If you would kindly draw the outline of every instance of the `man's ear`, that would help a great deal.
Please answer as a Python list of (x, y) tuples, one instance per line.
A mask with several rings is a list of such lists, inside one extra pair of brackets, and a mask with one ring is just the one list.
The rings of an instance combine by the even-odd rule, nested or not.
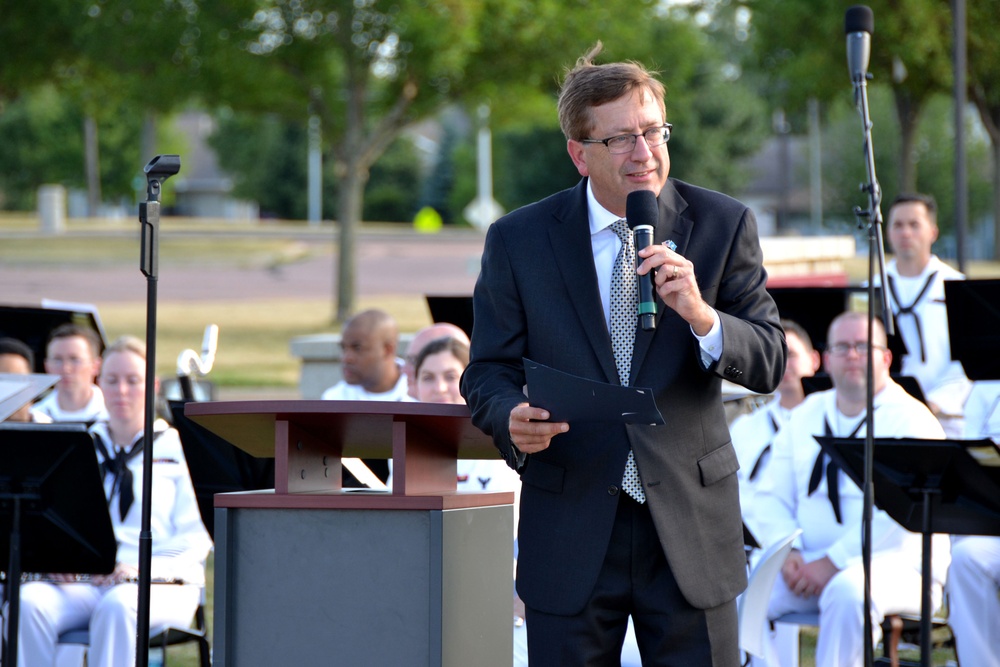
[(567, 140), (567, 151), (577, 169), (579, 174), (584, 177), (589, 176), (589, 170), (586, 162), (585, 149), (585, 145), (579, 141), (571, 140)]

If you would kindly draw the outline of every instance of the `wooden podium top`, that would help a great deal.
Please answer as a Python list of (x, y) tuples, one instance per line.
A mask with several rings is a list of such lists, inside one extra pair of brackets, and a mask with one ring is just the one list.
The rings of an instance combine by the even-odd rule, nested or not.
[(498, 456), (492, 440), (471, 424), (469, 408), (463, 405), (420, 403), (364, 401), (291, 400), (233, 401), (190, 402), (185, 405), (185, 415), (239, 448), (257, 457), (275, 457), (275, 423), (282, 420), (293, 421), (304, 428), (325, 433), (343, 442), (342, 456), (373, 458), (388, 458), (392, 456), (391, 423), (402, 422), (425, 431), (444, 446), (457, 452), (457, 458), (492, 459)]
[(393, 496), (454, 495), (456, 491), (457, 458), (492, 459), (499, 456), (490, 438), (471, 425), (469, 409), (463, 405), (369, 401), (280, 400), (268, 401), (189, 402), (185, 407), (185, 416), (257, 458), (275, 456), (275, 495), (300, 494), (324, 494), (341, 491), (340, 458), (393, 458)]

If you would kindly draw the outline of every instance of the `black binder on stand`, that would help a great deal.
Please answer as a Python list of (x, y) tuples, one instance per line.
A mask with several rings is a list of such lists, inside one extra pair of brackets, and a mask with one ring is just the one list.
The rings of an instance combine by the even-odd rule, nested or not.
[[(933, 533), (984, 535), (1000, 535), (1000, 449), (990, 440), (935, 440), (911, 438), (874, 438), (873, 480), (875, 504), (906, 529), (922, 534), (921, 661), (929, 660), (931, 633), (931, 537)], [(864, 439), (817, 436), (817, 440), (825, 452), (861, 487), (864, 476)]]
[(18, 423), (0, 423), (0, 548), (9, 554), (6, 570), (8, 576), (4, 594), (9, 599), (8, 638), (3, 655), (3, 665), (16, 665), (21, 573), (25, 571), (50, 573), (110, 574), (115, 566), (117, 547), (92, 436), (83, 425)]
[(996, 353), (1000, 329), (1000, 279), (983, 280), (944, 281), (944, 285), (952, 359), (960, 361), (969, 380), (1000, 380), (1000, 356)]

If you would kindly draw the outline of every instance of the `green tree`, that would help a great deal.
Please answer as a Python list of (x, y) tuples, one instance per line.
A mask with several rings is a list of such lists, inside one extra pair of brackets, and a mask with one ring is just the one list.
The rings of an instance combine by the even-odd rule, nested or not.
[(5, 102), (16, 99), (24, 92), (52, 79), (59, 64), (74, 54), (72, 35), (77, 12), (77, 4), (56, 0), (34, 0), (30, 2), (17, 2), (13, 0), (0, 1), (0, 97), (0, 114)]
[[(229, 110), (224, 110), (216, 115), (217, 127), (207, 141), (217, 154), (220, 167), (233, 177), (233, 194), (240, 198), (258, 202), (262, 215), (286, 219), (306, 219), (306, 199), (303, 195), (307, 177), (306, 173), (307, 137), (303, 124), (270, 114), (235, 113)], [(324, 210), (332, 210), (334, 203), (333, 177), (324, 185)]]
[[(849, 95), (850, 80), (846, 65), (844, 22), (845, 6), (834, 3), (817, 3), (811, 0), (756, 0), (742, 4), (752, 12), (753, 59), (747, 65), (765, 74), (763, 92), (769, 100), (795, 114), (804, 115), (807, 100), (812, 97), (827, 102)], [(877, 83), (888, 83), (891, 87), (901, 137), (897, 159), (901, 167), (901, 188), (911, 190), (917, 186), (915, 132), (924, 106), (935, 94), (948, 91), (951, 81), (950, 32), (951, 20), (948, 3), (937, 0), (875, 0), (869, 3), (875, 16), (875, 29), (872, 40), (870, 71)]]
[(383, 156), (372, 166), (371, 175), (365, 189), (363, 219), (371, 221), (396, 222), (412, 222), (414, 216), (419, 209), (419, 195), (421, 182), (419, 164), (413, 143), (407, 136), (403, 135), (390, 145)]
[[(303, 195), (307, 178), (308, 137), (303, 123), (283, 118), (274, 114), (235, 113), (225, 109), (217, 115), (217, 128), (209, 138), (209, 144), (217, 153), (220, 166), (234, 178), (233, 194), (241, 198), (257, 201), (264, 216), (303, 220), (306, 216), (306, 199)], [(375, 165), (366, 192), (365, 219), (387, 221), (408, 222), (416, 210), (419, 187), (419, 172), (417, 159), (411, 141), (405, 137), (396, 141), (387, 151), (383, 162)], [(324, 210), (336, 210), (338, 184), (332, 171), (326, 171), (322, 188)]]
[[(7, 104), (5, 113), (0, 114), (0, 144), (4, 147), (0, 154), (0, 189), (5, 195), (4, 208), (15, 210), (30, 210), (34, 208), (37, 187), (44, 183), (59, 183), (71, 188), (83, 189), (87, 186), (82, 168), (84, 164), (83, 112), (71, 97), (61, 93), (52, 85), (47, 85), (22, 94), (19, 98)], [(99, 150), (105, 167), (101, 172), (101, 188), (109, 197), (132, 198), (132, 181), (137, 173), (140, 159), (137, 143), (141, 118), (124, 115), (99, 135)]]
[[(324, 140), (330, 148), (338, 183), (339, 252), (336, 318), (342, 321), (352, 312), (355, 296), (355, 236), (363, 208), (363, 194), (372, 166), (407, 124), (431, 114), (453, 99), (503, 102), (504, 111), (540, 110), (538, 101), (553, 90), (553, 75), (566, 60), (566, 53), (580, 53), (602, 32), (633, 38), (652, 1), (581, 4), (570, 13), (559, 0), (453, 0), (390, 2), (383, 0), (284, 0), (268, 3), (238, 0), (220, 8), (204, 5), (201, 12), (237, 12), (226, 39), (238, 45), (238, 52), (220, 48), (219, 57), (205, 57), (206, 69), (210, 62), (211, 94), (234, 105), (252, 104), (298, 118), (312, 112), (322, 118)], [(245, 87), (252, 79), (255, 94), (249, 96)], [(552, 114), (550, 98), (545, 112)]]
[[(831, 105), (823, 139), (827, 195), (828, 225), (839, 233), (845, 233), (855, 226), (852, 210), (860, 201), (859, 185), (868, 179), (858, 139), (857, 113), (846, 101)], [(938, 94), (928, 101), (917, 128), (919, 138), (914, 147), (915, 161), (919, 168), (916, 190), (934, 195), (939, 205), (939, 222), (943, 237), (954, 235), (955, 227), (955, 193), (951, 179), (940, 175), (953, 173), (955, 153), (950, 149), (954, 140), (951, 97)], [(897, 153), (900, 139), (891, 92), (886, 85), (875, 85), (870, 90), (873, 133), (876, 137), (877, 174), (884, 196), (883, 214), (896, 194), (904, 191), (900, 166), (895, 160), (883, 160), (882, 156)], [(986, 141), (969, 132), (969, 209), (971, 220), (981, 217), (989, 211), (992, 190), (989, 173), (989, 147)]]
[[(683, 8), (662, 13), (646, 8), (647, 16), (631, 38), (619, 37), (616, 41), (604, 40), (605, 48), (597, 62), (634, 59), (659, 72), (667, 88), (667, 118), (676, 126), (670, 142), (671, 176), (719, 190), (736, 191), (748, 177), (740, 160), (755, 151), (766, 137), (767, 109), (739, 71), (726, 60), (725, 52), (735, 50), (727, 41), (725, 49), (719, 45), (731, 37), (709, 33), (700, 27), (697, 17)], [(508, 211), (575, 184), (580, 177), (566, 154), (566, 141), (558, 127), (556, 115), (556, 93), (562, 76), (550, 75), (539, 100), (544, 109), (531, 113), (527, 106), (521, 123), (510, 117), (506, 102), (490, 117), (506, 119), (494, 133), (495, 196)], [(463, 167), (458, 169), (462, 206), (475, 195), (474, 137), (456, 154), (464, 157)], [(576, 54), (582, 53), (590, 44), (585, 42)]]

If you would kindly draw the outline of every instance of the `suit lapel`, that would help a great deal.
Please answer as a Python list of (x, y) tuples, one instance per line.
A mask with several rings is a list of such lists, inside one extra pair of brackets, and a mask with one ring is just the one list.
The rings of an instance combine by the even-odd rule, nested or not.
[[(659, 206), (659, 216), (654, 235), (654, 243), (666, 243), (673, 246), (677, 253), (684, 255), (688, 247), (693, 227), (693, 221), (682, 214), (687, 208), (687, 204), (674, 187), (671, 181), (667, 181), (658, 198)], [(633, 380), (642, 365), (656, 331), (646, 331), (638, 328), (634, 344), (631, 373)], [(657, 295), (657, 313), (656, 318), (658, 330), (663, 323), (664, 315), (667, 308)]]
[(617, 383), (617, 372), (609, 334), (602, 307), (597, 282), (586, 201), (586, 179), (575, 187), (564, 208), (555, 210), (552, 214), (557, 221), (549, 227), (549, 237), (555, 262), (567, 287), (570, 302), (605, 373), (609, 382)]

